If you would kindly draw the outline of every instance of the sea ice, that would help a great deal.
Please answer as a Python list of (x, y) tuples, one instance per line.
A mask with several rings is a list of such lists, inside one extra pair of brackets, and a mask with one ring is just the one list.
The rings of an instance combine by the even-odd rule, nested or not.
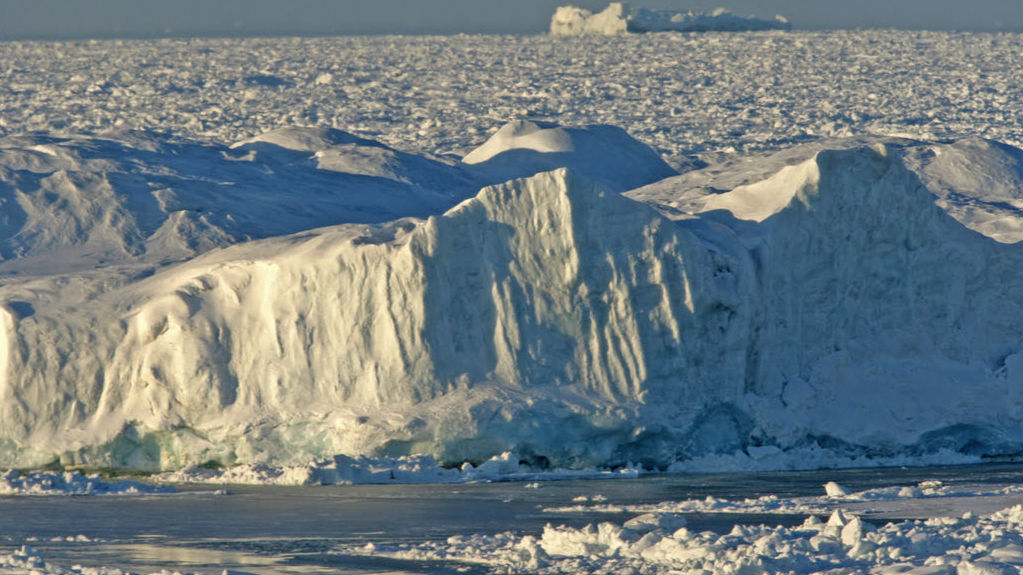
[[(896, 135), (925, 140), (955, 140), (971, 135), (1023, 147), (1023, 87), (1023, 67), (1017, 66), (1020, 35), (921, 31), (861, 30), (707, 34), (630, 34), (618, 36), (466, 36), (109, 40), (82, 42), (2, 42), (0, 48), (5, 83), (0, 91), (0, 136), (30, 132), (94, 134), (135, 130), (173, 134), (188, 139), (227, 145), (288, 126), (331, 127), (372, 139), (398, 150), (462, 157), (511, 120), (552, 121), (564, 126), (615, 125), (654, 148), (676, 167), (743, 157), (750, 152), (775, 151), (819, 138), (861, 135)], [(278, 85), (253, 84), (247, 78), (269, 73), (285, 82)]]

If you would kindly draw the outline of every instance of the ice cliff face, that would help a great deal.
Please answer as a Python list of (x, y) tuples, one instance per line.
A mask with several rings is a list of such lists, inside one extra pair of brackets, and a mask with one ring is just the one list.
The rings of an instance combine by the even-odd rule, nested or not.
[[(729, 353), (747, 339), (742, 322), (727, 326), (728, 315), (744, 308), (742, 274), (717, 279), (730, 263), (719, 261), (692, 236), (646, 207), (562, 170), (489, 188), (440, 217), (421, 222), (402, 221), (378, 227), (345, 227), (225, 249), (103, 296), (102, 313), (81, 312), (70, 322), (65, 308), (48, 315), (40, 305), (27, 317), (6, 314), (9, 335), (3, 407), (4, 436), (23, 440), (41, 436), (50, 450), (68, 449), (73, 430), (90, 439), (120, 433), (125, 425), (205, 438), (220, 436), (234, 442), (254, 433), (312, 425), (321, 436), (329, 426), (375, 416), (378, 410), (398, 409), (413, 414), (443, 398), (466, 409), (467, 422), (426, 421), (410, 438), (446, 455), (450, 440), (482, 444), (454, 450), (459, 457), (479, 457), (494, 446), (529, 448), (534, 437), (513, 438), (520, 423), (505, 415), (500, 431), (473, 410), (524, 411), (517, 401), (546, 401), (582, 426), (607, 409), (612, 434), (619, 433), (649, 393), (683, 406), (737, 400), (742, 363)], [(352, 448), (345, 433), (330, 433), (322, 447), (298, 446), (327, 454)], [(732, 385), (678, 385), (679, 381), (707, 381), (729, 371)], [(557, 425), (552, 407), (540, 407), (535, 425)], [(585, 445), (560, 447), (567, 457), (587, 455)], [(38, 384), (49, 373), (62, 373), (49, 388)], [(296, 441), (309, 442), (308, 434), (289, 429)], [(544, 455), (559, 440), (532, 448)]]
[[(126, 264), (74, 274), (32, 276), (2, 285), (0, 360), (0, 464), (41, 464), (58, 457), (64, 462), (168, 469), (215, 458), (221, 462), (298, 461), (340, 453), (431, 453), (448, 462), (479, 460), (510, 449), (535, 462), (564, 466), (642, 462), (651, 466), (710, 453), (817, 446), (859, 454), (887, 455), (948, 449), (979, 454), (1019, 452), (1022, 295), (1020, 244), (999, 242), (957, 221), (919, 174), (930, 168), (931, 181), (951, 182), (949, 171), (909, 146), (891, 145), (822, 151), (726, 190), (686, 185), (696, 176), (679, 176), (630, 193), (637, 201), (563, 169), (488, 187), (441, 215), (376, 224), (346, 224), (235, 245), (155, 270)], [(324, 148), (305, 133), (273, 136), (274, 154)], [(1017, 197), (990, 208), (1011, 219)]]
[[(1020, 406), (1019, 374), (1009, 364), (1019, 361), (1023, 293), (1019, 244), (1005, 245), (968, 229), (940, 208), (916, 174), (906, 168), (897, 148), (821, 152), (812, 160), (784, 170), (764, 181), (706, 199), (705, 213), (739, 232), (757, 269), (757, 305), (747, 359), (746, 386), (752, 409), (770, 437), (827, 436), (885, 451), (915, 441), (923, 429), (933, 433), (926, 441), (947, 441), (959, 448), (972, 441), (983, 444), (990, 428), (997, 428), (991, 401)], [(1009, 443), (1011, 426), (1002, 440)]]

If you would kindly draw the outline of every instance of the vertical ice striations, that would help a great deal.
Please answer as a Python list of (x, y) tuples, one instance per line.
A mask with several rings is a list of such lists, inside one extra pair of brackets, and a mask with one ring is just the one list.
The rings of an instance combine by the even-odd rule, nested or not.
[[(750, 409), (770, 436), (792, 442), (803, 436), (824, 436), (890, 453), (914, 441), (938, 442), (953, 450), (996, 443), (1013, 452), (1013, 430), (1019, 428), (1019, 382), (1008, 379), (1006, 361), (1020, 351), (1023, 294), (1021, 244), (1005, 244), (974, 231), (952, 217), (912, 170), (907, 169), (900, 148), (880, 146), (821, 152), (808, 162), (785, 168), (767, 180), (706, 198), (704, 215), (727, 223), (740, 233), (758, 267), (758, 310), (748, 351), (746, 383)], [(1001, 439), (994, 441), (991, 429), (1000, 429)], [(999, 405), (1016, 405), (1016, 411), (1007, 411)]]
[[(514, 386), (550, 383), (575, 386), (594, 396), (611, 400), (642, 400), (652, 384), (706, 379), (697, 366), (707, 354), (703, 330), (724, 305), (741, 307), (738, 284), (720, 290), (712, 285), (712, 257), (695, 238), (643, 206), (562, 170), (496, 186), (427, 224), (423, 238), (426, 310), (439, 315), (426, 340), (444, 379), (455, 379), (464, 373), (471, 381), (489, 377), (489, 373)], [(719, 392), (722, 399), (735, 399), (737, 390)]]
[[(426, 419), (407, 437), (422, 448), (446, 455), (449, 443), (470, 439), (489, 449), (531, 446), (544, 453), (560, 440), (514, 436), (515, 422), (444, 423), (449, 415), (424, 416), (444, 396), (466, 396), (459, 409), (496, 405), (494, 395), (502, 390), (550, 403), (565, 416), (591, 424), (595, 415), (611, 413), (601, 425), (613, 446), (637, 426), (634, 417), (645, 401), (671, 402), (681, 414), (705, 404), (738, 401), (741, 364), (728, 352), (746, 341), (744, 310), (745, 279), (740, 270), (723, 283), (720, 274), (731, 263), (717, 260), (693, 236), (647, 207), (562, 170), (487, 188), (445, 214), (417, 224), (407, 220), (381, 226), (349, 226), (233, 247), (202, 257), (101, 297), (97, 312), (81, 311), (70, 319), (55, 315), (11, 331), (7, 389), (19, 398), (34, 393), (40, 397), (3, 403), (6, 437), (56, 452), (79, 450), (70, 460), (124, 463), (118, 449), (133, 453), (133, 464), (175, 466), (198, 456), (181, 443), (194, 442), (204, 457), (249, 460), (267, 449), (278, 459), (290, 451), (305, 456), (380, 447), (355, 441), (339, 430), (358, 418), (357, 414), (395, 410)], [(583, 457), (592, 463), (608, 456), (611, 446), (562, 446), (565, 457)], [(548, 407), (522, 416), (541, 426), (558, 425)], [(457, 450), (460, 457), (477, 458), (492, 455), (481, 447)], [(98, 455), (81, 447), (113, 440)], [(135, 439), (148, 433), (162, 439)], [(91, 438), (78, 445), (71, 437)]]

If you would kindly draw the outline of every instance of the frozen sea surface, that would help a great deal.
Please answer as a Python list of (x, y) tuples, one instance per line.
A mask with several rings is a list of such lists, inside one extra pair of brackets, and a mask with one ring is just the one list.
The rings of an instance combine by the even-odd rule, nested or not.
[(229, 143), (287, 125), (335, 127), (408, 151), (466, 153), (512, 118), (550, 119), (563, 125), (614, 124), (649, 144), (680, 166), (692, 157), (776, 149), (822, 136), (899, 135), (922, 139), (960, 135), (979, 136), (1018, 146), (1023, 145), (1023, 69), (1017, 63), (1023, 45), (1020, 34), (874, 31), (654, 34), (611, 38), (523, 36), (376, 37), (157, 40), (0, 43), (0, 135), (39, 130), (153, 129)]
[[(841, 508), (880, 528), (888, 522), (970, 513), (983, 516), (1013, 504), (1019, 496), (989, 495), (1021, 483), (1019, 465), (993, 464), (984, 466), (656, 476), (616, 480), (492, 483), (453, 485), (354, 486), (307, 488), (239, 486), (222, 491), (196, 491), (196, 486), (179, 486), (179, 493), (136, 497), (0, 497), (0, 574), (23, 573), (14, 567), (17, 556), (40, 557), (39, 573), (84, 573), (97, 566), (136, 572), (171, 571), (213, 573), (225, 570), (254, 573), (453, 573), (531, 572), (530, 568), (505, 562), (497, 552), (486, 562), (463, 542), (476, 539), (479, 552), (494, 538), (520, 541), (546, 533), (586, 533), (585, 525), (606, 522), (621, 524), (639, 514), (633, 509), (682, 501), (776, 497), (780, 501), (824, 496), (824, 482), (835, 481), (851, 492), (896, 486), (941, 485), (968, 497), (910, 498), (846, 505), (838, 499), (824, 513)], [(773, 529), (793, 529), (805, 522), (808, 512), (724, 512), (708, 509), (704, 512), (664, 515), (677, 523), (682, 516), (689, 532), (741, 537), (736, 525), (766, 525)], [(958, 540), (934, 538), (934, 556)], [(638, 572), (663, 573), (657, 561), (647, 561)], [(1011, 546), (1020, 536), (1005, 533), (1004, 543)], [(600, 505), (620, 506), (620, 512), (601, 511)], [(851, 562), (852, 573), (866, 564)], [(544, 568), (557, 573), (556, 562)], [(79, 570), (59, 571), (80, 564)], [(20, 549), (27, 543), (34, 551)]]

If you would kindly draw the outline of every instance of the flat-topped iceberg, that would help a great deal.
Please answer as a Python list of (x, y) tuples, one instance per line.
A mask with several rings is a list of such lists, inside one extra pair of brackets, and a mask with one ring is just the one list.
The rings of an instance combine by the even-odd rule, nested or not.
[(784, 30), (792, 29), (790, 24), (783, 16), (776, 16), (772, 19), (739, 16), (721, 8), (709, 13), (703, 13), (688, 11), (654, 10), (642, 8), (631, 9), (627, 3), (611, 2), (607, 8), (598, 13), (573, 6), (562, 6), (557, 8), (550, 23), (550, 33), (554, 35), (569, 35), (592, 34), (612, 35), (627, 33), (660, 32), (670, 31), (683, 32)]

